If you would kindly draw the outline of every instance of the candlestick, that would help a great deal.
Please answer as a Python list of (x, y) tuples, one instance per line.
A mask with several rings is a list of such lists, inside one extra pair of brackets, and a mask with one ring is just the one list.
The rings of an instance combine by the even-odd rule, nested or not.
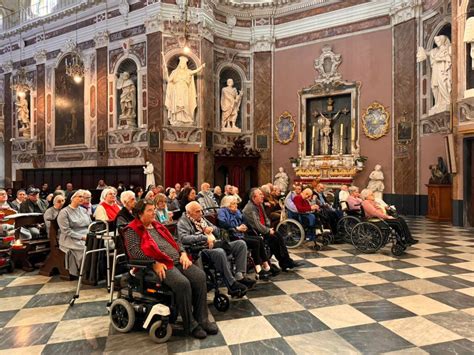
[(339, 148), (340, 154), (343, 154), (344, 153), (343, 148), (343, 125), (341, 122), (340, 126), (339, 143)]
[(298, 135), (298, 143), (301, 144), (302, 142), (302, 132), (299, 132)]
[(313, 125), (312, 128), (311, 145), (311, 155), (314, 156), (315, 152), (315, 151), (316, 129), (315, 125)]

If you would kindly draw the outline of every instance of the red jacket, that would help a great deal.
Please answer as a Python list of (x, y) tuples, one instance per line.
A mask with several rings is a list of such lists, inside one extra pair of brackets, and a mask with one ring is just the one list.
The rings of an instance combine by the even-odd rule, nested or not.
[[(141, 241), (141, 248), (144, 254), (149, 257), (161, 263), (165, 264), (168, 270), (172, 269), (174, 265), (173, 260), (166, 254), (161, 251), (156, 243), (153, 239), (150, 234), (144, 226), (139, 219), (135, 219), (127, 226), (130, 228), (140, 237)], [(180, 249), (172, 236), (166, 227), (155, 221), (153, 221), (152, 224), (153, 226), (163, 238), (171, 244), (179, 253)]]
[(310, 203), (301, 196), (301, 194), (298, 195), (297, 195), (293, 198), (293, 202), (296, 208), (300, 213), (309, 212), (311, 211), (311, 207)]

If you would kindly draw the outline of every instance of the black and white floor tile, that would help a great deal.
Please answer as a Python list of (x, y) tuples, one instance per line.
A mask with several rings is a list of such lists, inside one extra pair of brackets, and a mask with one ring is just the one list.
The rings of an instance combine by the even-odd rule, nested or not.
[(230, 311), (221, 313), (209, 307), (219, 327), (220, 333), (201, 341), (184, 337), (178, 328), (166, 344), (154, 344), (144, 330), (119, 335), (111, 329), (106, 307), (107, 294), (104, 288), (85, 288), (74, 307), (69, 307), (68, 302), (76, 287), (76, 283), (19, 271), (0, 276), (0, 354), (121, 354), (165, 354), (169, 353), (210, 354), (406, 354), (474, 354), (474, 231), (428, 221), (423, 218), (408, 218), (410, 228), (419, 242), (400, 257), (392, 256), (388, 247), (375, 254), (362, 254), (345, 244), (333, 245), (318, 253), (306, 247), (291, 251), (294, 258), (304, 261), (304, 266), (298, 270), (277, 276), (270, 282), (261, 282), (243, 299), (232, 301)]

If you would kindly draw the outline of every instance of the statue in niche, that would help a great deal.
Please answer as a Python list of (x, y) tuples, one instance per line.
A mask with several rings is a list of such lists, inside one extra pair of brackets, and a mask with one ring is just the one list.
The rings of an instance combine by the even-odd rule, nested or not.
[(289, 178), (285, 171), (284, 171), (283, 167), (279, 167), (279, 172), (275, 175), (275, 179), (273, 183), (273, 185), (279, 187), (282, 193), (284, 193), (287, 191), (289, 183)]
[(144, 174), (146, 175), (146, 185), (145, 185), (147, 189), (152, 185), (154, 186), (155, 185), (154, 168), (153, 164), (148, 161), (146, 162), (146, 166), (143, 167)]
[(442, 157), (438, 157), (438, 162), (437, 164), (429, 165), (429, 168), (431, 172), (431, 177), (429, 180), (429, 184), (439, 185), (450, 184), (450, 179), (447, 167)]
[(378, 165), (375, 165), (374, 169), (369, 176), (369, 182), (367, 188), (373, 192), (375, 198), (378, 199), (382, 199), (383, 195), (384, 187), (385, 187), (383, 182), (384, 180), (384, 176), (382, 171), (381, 170), (381, 165), (377, 164)]
[(241, 90), (238, 94), (236, 87), (233, 87), (234, 83), (232, 79), (228, 78), (227, 81), (227, 87), (222, 88), (221, 95), (221, 99), (222, 119), (221, 123), (222, 131), (241, 132), (241, 128), (236, 126), (236, 122), (243, 94)]
[(29, 113), (28, 102), (24, 95), (22, 96), (18, 95), (15, 104), (17, 112), (17, 116), (18, 120), (21, 125), (21, 127), (18, 131), (23, 134), (21, 135), (25, 138), (30, 138), (31, 136), (30, 124)]
[(121, 123), (125, 121), (127, 126), (136, 126), (136, 87), (128, 72), (125, 71), (121, 73), (117, 81), (116, 88), (122, 90), (120, 97), (120, 103), (121, 113), (119, 117)]
[(451, 57), (451, 44), (449, 38), (444, 35), (439, 35), (434, 38), (434, 41), (437, 47), (430, 50), (426, 50), (421, 47), (418, 48), (417, 57), (417, 61), (421, 62), (430, 57), (431, 73), (431, 87), (435, 103), (433, 107), (429, 109), (429, 114), (431, 115), (449, 110), (449, 106), (451, 102), (451, 97), (452, 76), (451, 72), (452, 68)]
[(173, 126), (186, 125), (190, 125), (194, 123), (194, 112), (197, 106), (196, 95), (196, 90), (194, 80), (194, 75), (198, 73), (205, 67), (205, 63), (203, 64), (195, 70), (190, 70), (187, 64), (188, 58), (184, 56), (180, 56), (178, 66), (169, 76), (165, 60), (163, 60), (164, 72), (164, 77), (168, 84), (166, 91), (165, 105), (168, 111), (168, 117), (169, 123)]

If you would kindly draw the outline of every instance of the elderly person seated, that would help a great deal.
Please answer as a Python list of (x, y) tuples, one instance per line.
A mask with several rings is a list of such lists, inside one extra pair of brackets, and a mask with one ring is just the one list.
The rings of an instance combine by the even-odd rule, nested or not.
[(340, 207), (341, 210), (344, 211), (348, 210), (348, 207), (347, 200), (350, 195), (349, 190), (347, 185), (343, 184), (342, 184), (338, 193), (337, 197), (338, 203)]
[(294, 196), (293, 202), (299, 214), (303, 214), (302, 217), (303, 221), (310, 227), (310, 232), (309, 239), (314, 241), (315, 236), (314, 229), (316, 226), (317, 219), (316, 215), (311, 212), (318, 212), (321, 208), (316, 204), (311, 204), (310, 201), (312, 197), (313, 193), (310, 188), (306, 188), (298, 195)]
[(65, 201), (65, 196), (62, 194), (57, 194), (53, 200), (53, 206), (47, 209), (44, 214), (43, 217), (45, 222), (46, 230), (48, 237), (50, 232), (51, 222), (57, 219), (58, 215), (59, 215), (60, 211), (64, 205)]
[(362, 200), (360, 197), (359, 188), (356, 186), (352, 186), (348, 189), (349, 193), (349, 197), (347, 198), (348, 212), (360, 212), (361, 208)]
[(155, 220), (155, 209), (153, 201), (147, 200), (140, 200), (135, 207), (136, 219), (129, 224), (124, 232), (125, 246), (130, 258), (140, 260), (154, 260), (153, 268), (154, 274), (150, 277), (155, 278), (156, 282), (160, 280), (172, 290), (175, 296), (176, 304), (183, 321), (185, 332), (199, 339), (203, 339), (209, 334), (217, 334), (218, 329), (215, 323), (209, 321), (208, 316), (206, 275), (200, 268), (192, 264), (180, 242), (176, 242), (167, 229)]
[[(242, 214), (238, 209), (238, 200), (233, 196), (224, 196), (221, 202), (221, 209), (219, 209), (217, 218), (219, 226), (228, 231), (229, 231), (231, 240), (244, 240), (247, 245), (247, 247), (250, 251), (255, 264), (256, 271), (260, 279), (264, 280), (268, 279), (271, 274), (271, 268), (268, 256), (266, 254), (263, 238), (246, 234), (247, 230), (247, 226), (243, 222)], [(273, 271), (277, 273), (276, 270)]]
[(296, 184), (294, 185), (293, 186), (293, 191), (290, 191), (285, 198), (285, 208), (292, 212), (297, 213), (298, 211), (293, 201), (295, 196), (301, 194), (302, 190), (302, 186), (300, 184)]
[(211, 261), (216, 269), (223, 277), (230, 295), (242, 295), (248, 290), (246, 289), (254, 286), (255, 281), (250, 279), (245, 276), (247, 259), (247, 247), (245, 242), (241, 240), (232, 241), (228, 243), (228, 247), (230, 254), (235, 258), (235, 278), (232, 272), (227, 257), (226, 251), (218, 245), (224, 246), (227, 243), (223, 241), (217, 241), (215, 235), (218, 235), (219, 229), (203, 217), (203, 211), (201, 206), (197, 201), (193, 201), (186, 205), (186, 212), (181, 217), (178, 222), (177, 228), (178, 240), (184, 245), (207, 244), (207, 246), (201, 253)]
[(158, 193), (155, 197), (154, 201), (156, 210), (156, 215), (155, 217), (157, 221), (163, 224), (165, 224), (172, 221), (173, 212), (169, 212), (167, 208), (166, 201), (166, 195), (162, 193)]
[(23, 189), (21, 189), (17, 191), (16, 195), (16, 199), (10, 202), (9, 204), (14, 210), (19, 211), (21, 203), (23, 203), (27, 198), (26, 191)]
[(133, 211), (137, 201), (136, 200), (135, 193), (132, 191), (125, 191), (121, 194), (120, 198), (123, 208), (119, 211), (115, 220), (115, 223), (118, 228), (124, 227), (134, 220)]
[(366, 218), (378, 218), (384, 220), (390, 227), (394, 228), (397, 233), (400, 237), (402, 241), (405, 245), (413, 245), (419, 242), (413, 238), (407, 225), (404, 219), (400, 217), (397, 218), (387, 215), (386, 211), (375, 202), (374, 195), (372, 191), (368, 189), (364, 189), (361, 193), (361, 198), (363, 199), (362, 206)]
[(90, 191), (88, 190), (84, 190), (84, 199), (82, 204), (81, 205), (82, 208), (85, 209), (86, 213), (91, 217), (94, 215), (95, 209), (91, 202), (92, 198), (92, 195)]
[[(105, 221), (109, 223), (109, 224), (113, 224), (120, 210), (120, 206), (117, 204), (116, 197), (116, 190), (112, 188), (105, 188), (101, 195), (101, 202), (97, 207), (94, 216), (96, 220)], [(110, 230), (114, 230), (113, 226)]]
[(206, 182), (205, 182), (201, 184), (201, 190), (198, 194), (197, 196), (197, 200), (203, 208), (205, 210), (207, 209), (209, 211), (205, 211), (205, 215), (206, 214), (211, 213), (215, 213), (215, 209), (219, 206), (216, 200), (215, 200), (213, 192), (210, 189), (210, 184)]
[(84, 190), (78, 190), (71, 195), (71, 201), (69, 205), (61, 210), (58, 215), (57, 220), (60, 230), (59, 248), (66, 253), (66, 262), (70, 275), (77, 276), (81, 265), (85, 243), (87, 236), (88, 228), (91, 223), (91, 219), (80, 206), (83, 201), (84, 194)]
[(213, 190), (213, 194), (216, 201), (219, 206), (223, 197), (222, 190), (220, 186), (216, 185)]
[(168, 191), (167, 202), (167, 206), (168, 210), (172, 212), (179, 211), (180, 209), (179, 201), (177, 199), (177, 194), (175, 189), (174, 188), (170, 188)]
[(322, 217), (330, 224), (331, 229), (334, 234), (337, 230), (337, 224), (339, 219), (343, 214), (339, 215), (338, 211), (335, 210), (327, 200), (324, 193), (325, 185), (321, 183), (317, 183), (313, 191), (314, 195), (313, 196), (313, 200), (319, 205)]
[(48, 207), (46, 203), (39, 198), (39, 194), (40, 190), (31, 186), (27, 191), (27, 199), (21, 203), (19, 210), (20, 213), (44, 213)]
[(253, 188), (250, 192), (250, 199), (243, 210), (243, 214), (246, 225), (248, 226), (256, 233), (262, 234), (268, 241), (272, 253), (277, 259), (282, 270), (285, 271), (300, 266), (297, 262), (293, 261), (289, 255), (288, 251), (282, 236), (276, 232), (273, 228), (270, 227), (270, 221), (263, 208), (264, 196), (261, 190), (257, 188)]

